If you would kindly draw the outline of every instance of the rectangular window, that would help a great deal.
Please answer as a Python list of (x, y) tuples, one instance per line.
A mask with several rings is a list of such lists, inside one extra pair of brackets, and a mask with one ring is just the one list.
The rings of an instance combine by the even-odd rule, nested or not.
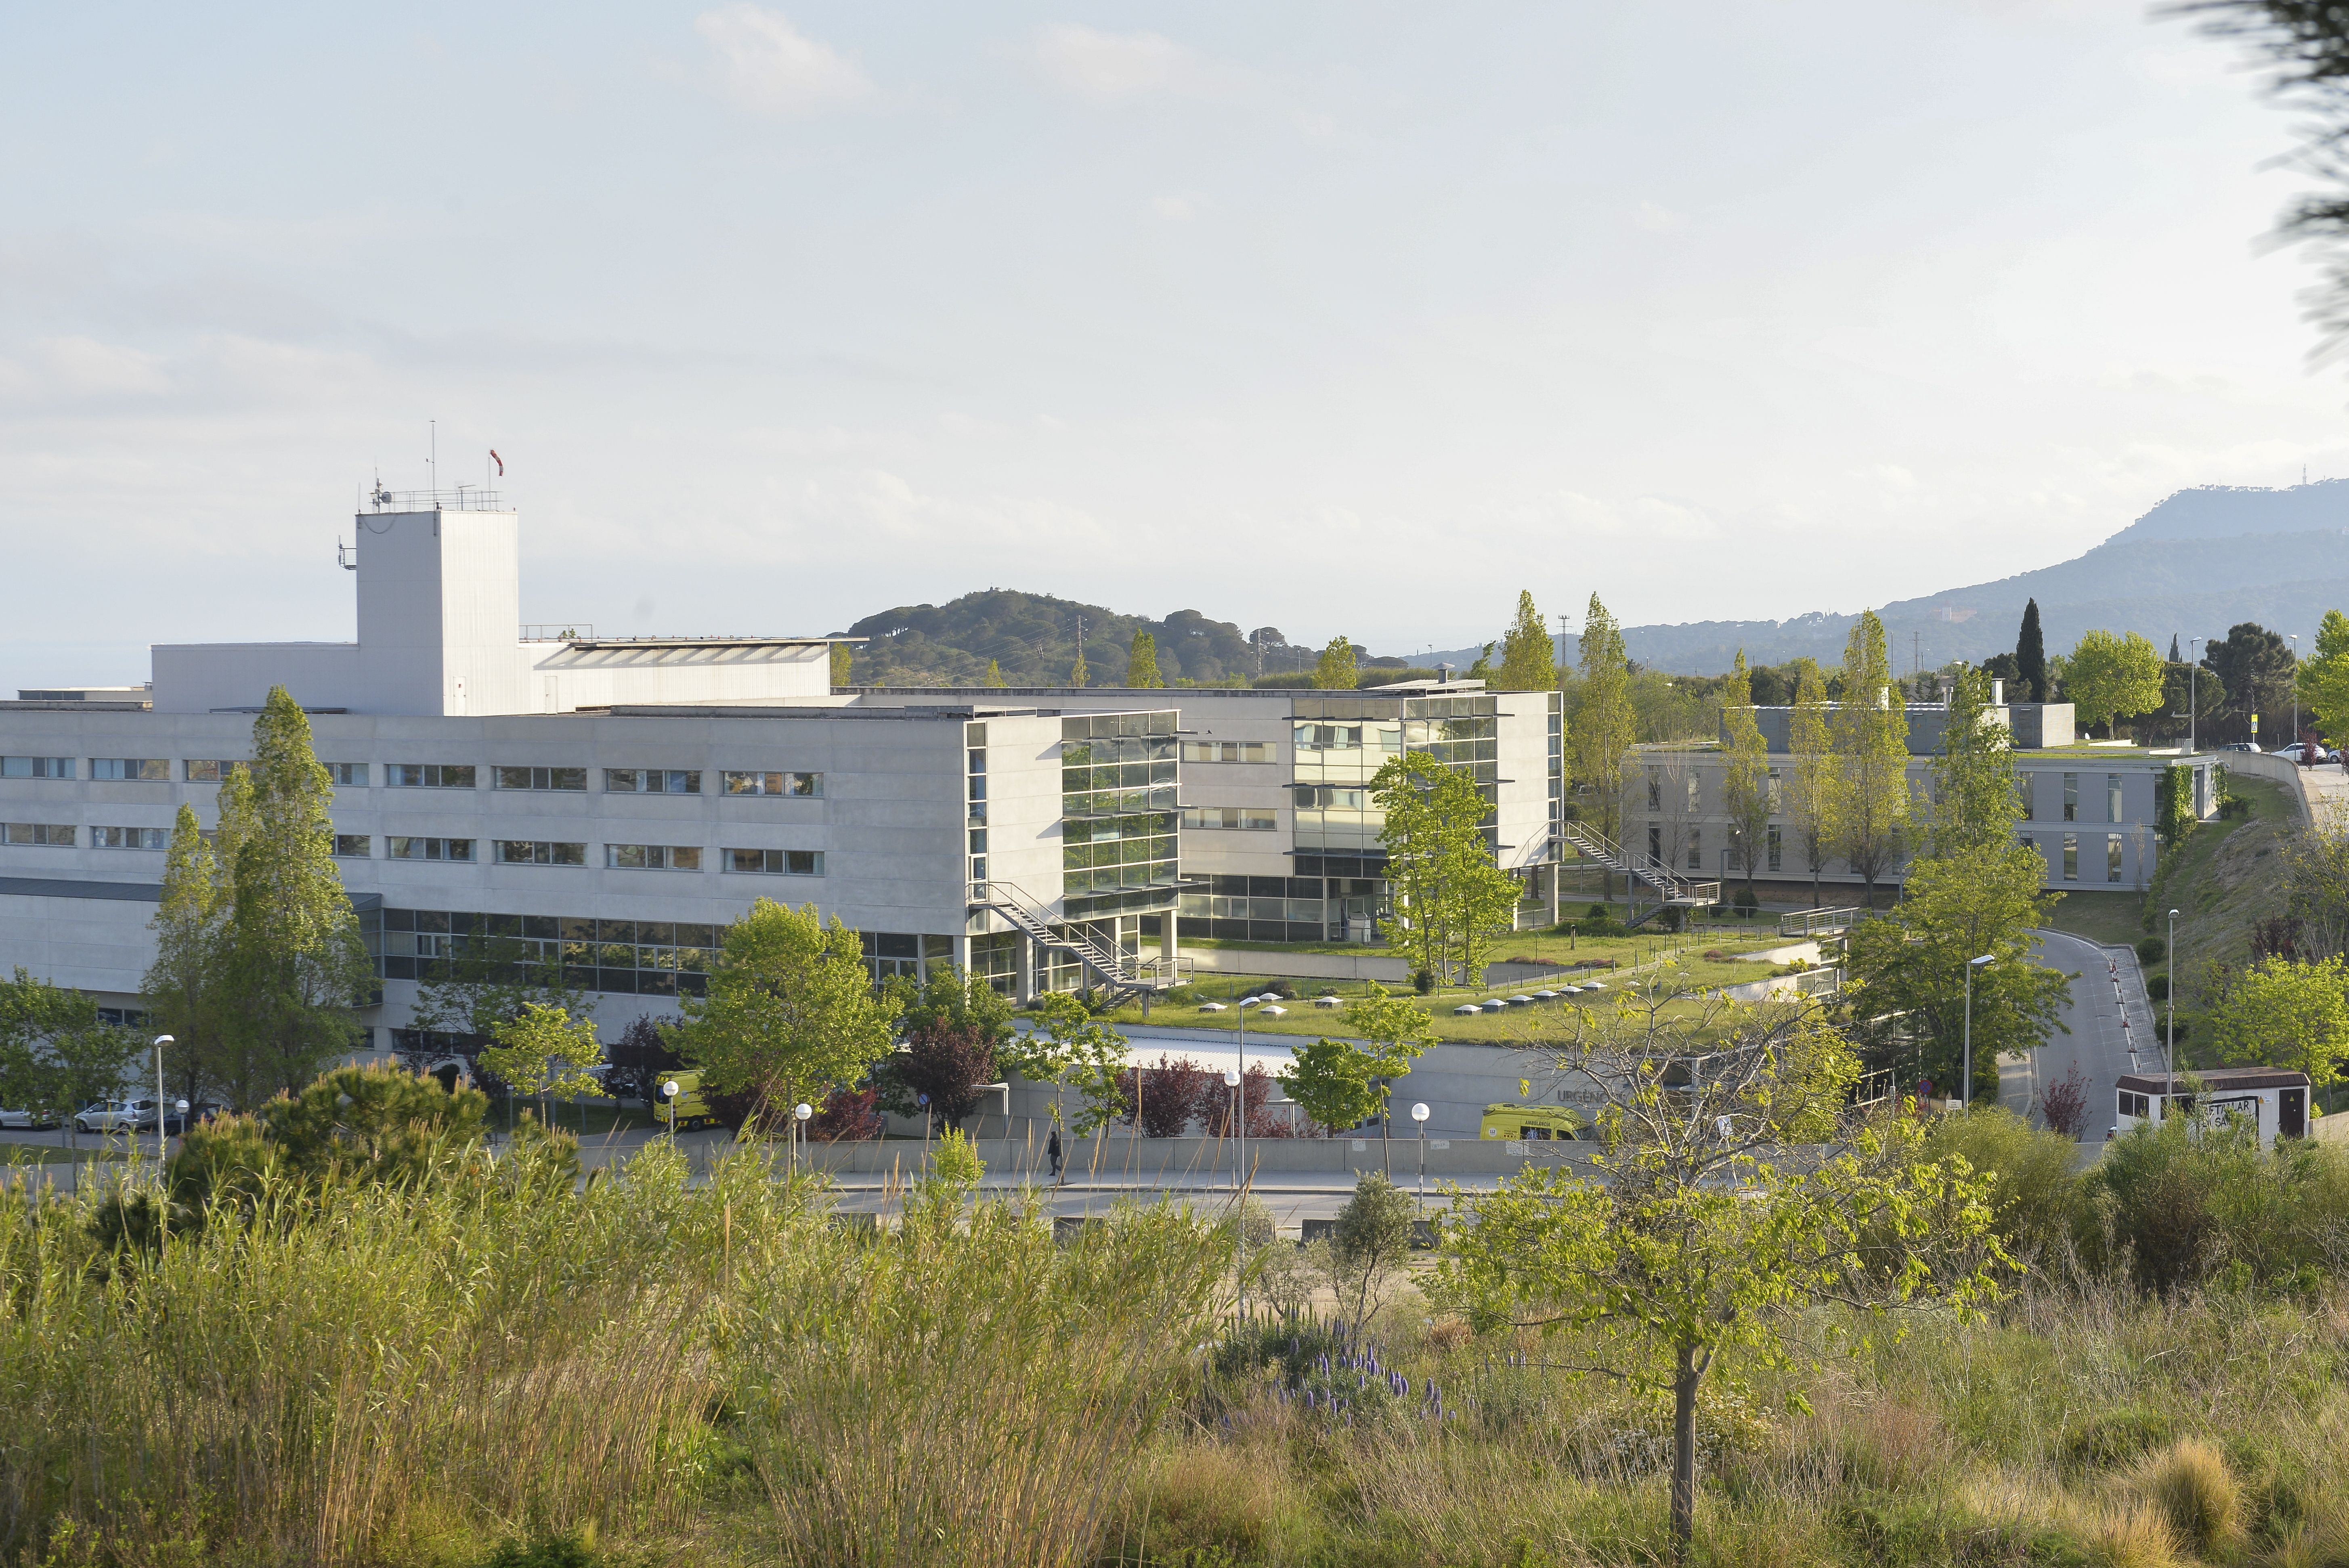
[(493, 841), (497, 863), (565, 866), (585, 866), (585, 843), (522, 841)]
[(229, 769), (244, 765), (241, 761), (226, 759), (187, 759), (184, 764), (184, 775), (187, 781), (220, 783)]
[(1647, 788), (1648, 808), (1651, 811), (1661, 810), (1661, 782), (1660, 774), (1651, 769), (1647, 775)]
[(168, 781), (170, 777), (168, 759), (113, 758), (91, 758), (89, 777), (94, 780)]
[(476, 789), (477, 769), (471, 765), (438, 765), (393, 763), (386, 766), (386, 786), (398, 788)]
[(461, 861), (470, 862), (474, 860), (474, 841), (468, 839), (452, 839), (391, 836), (388, 838), (388, 858), (398, 860)]
[(1781, 825), (1773, 823), (1768, 827), (1766, 840), (1766, 870), (1775, 872), (1783, 871), (1783, 830)]
[(605, 792), (632, 793), (698, 794), (702, 791), (701, 771), (698, 769), (605, 769)]
[(721, 775), (724, 792), (730, 795), (787, 796), (800, 798), (819, 798), (823, 794), (822, 772), (778, 772), (727, 771)]
[(606, 844), (606, 866), (615, 869), (647, 869), (697, 872), (702, 870), (703, 850), (697, 846), (677, 846)]
[(1767, 788), (1767, 814), (1775, 816), (1783, 813), (1782, 789), (1783, 784), (1781, 770), (1774, 769), (1769, 770)]
[(2066, 772), (2064, 776), (2064, 795), (2063, 821), (2078, 821), (2079, 775)]
[(367, 859), (372, 857), (372, 837), (365, 834), (336, 834), (334, 841), (334, 855), (338, 858)]
[(2107, 808), (2107, 820), (2113, 822), (2124, 821), (2121, 775), (2108, 775), (2106, 782)]
[(91, 847), (98, 849), (119, 849), (160, 851), (167, 847), (168, 830), (160, 828), (102, 827), (91, 828)]
[(1686, 866), (1691, 872), (1702, 871), (1702, 829), (1692, 828), (1687, 853)]
[(2075, 832), (2063, 835), (2063, 880), (2066, 882), (2077, 882), (2079, 878), (2079, 851), (2080, 836)]
[(2035, 792), (2034, 786), (2035, 775), (2029, 773), (2018, 773), (2015, 778), (2019, 794), (2021, 814), (2025, 820), (2035, 819)]
[(823, 851), (730, 849), (725, 851), (727, 872), (815, 876), (823, 874)]
[(1659, 824), (1650, 824), (1648, 830), (1648, 860), (1651, 865), (1660, 865), (1663, 863), (1661, 850), (1661, 830)]
[(1685, 780), (1686, 809), (1692, 814), (1701, 810), (1700, 779), (1692, 773)]
[(67, 824), (0, 823), (0, 844), (44, 847), (73, 847), (76, 841), (76, 827)]
[(1187, 828), (1225, 829), (1269, 831), (1277, 829), (1277, 812), (1268, 809), (1228, 808), (1185, 808), (1182, 814), (1182, 825)]
[(68, 758), (13, 757), (0, 757), (0, 779), (70, 779), (76, 778), (75, 758)]
[(2118, 883), (2122, 882), (2123, 850), (2124, 835), (2109, 833), (2106, 837), (2106, 868), (2108, 883)]
[(365, 788), (370, 785), (370, 765), (364, 762), (337, 762), (327, 765), (333, 783), (339, 788)]
[(585, 768), (498, 766), (492, 769), (494, 789), (504, 790), (585, 791), (586, 788), (586, 771)]
[(1276, 759), (1276, 748), (1273, 742), (1246, 742), (1185, 741), (1181, 744), (1180, 759), (1185, 762), (1273, 763)]

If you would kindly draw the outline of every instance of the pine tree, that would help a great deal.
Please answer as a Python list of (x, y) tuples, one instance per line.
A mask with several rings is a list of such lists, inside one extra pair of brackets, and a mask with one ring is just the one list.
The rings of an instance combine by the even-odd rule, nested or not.
[[(1579, 645), (1580, 699), (1572, 718), (1573, 774), (1588, 784), (1599, 832), (1619, 844), (1623, 834), (1623, 763), (1637, 738), (1637, 714), (1632, 703), (1628, 662), (1619, 628), (1596, 593), (1590, 596)], [(1602, 892), (1611, 898), (1611, 873), (1603, 874)]]
[(222, 1086), (238, 1104), (252, 1104), (309, 1081), (327, 1059), (355, 1044), (357, 1029), (353, 1008), (371, 981), (371, 968), (332, 853), (331, 779), (313, 751), (307, 717), (283, 686), (274, 687), (254, 728), (254, 759), (222, 783), (218, 854), (233, 888), (221, 972), (223, 981)]
[(1359, 683), (1359, 669), (1354, 647), (1347, 637), (1340, 635), (1333, 638), (1321, 653), (1317, 663), (1314, 682), (1315, 688), (1329, 690), (1354, 690)]
[(1824, 676), (1816, 663), (1806, 657), (1798, 660), (1795, 699), (1790, 717), (1790, 748), (1794, 756), (1793, 788), (1786, 808), (1806, 849), (1806, 862), (1813, 876), (1814, 907), (1820, 902), (1820, 875), (1833, 839), (1835, 791), (1835, 762), (1826, 718), (1827, 709)]
[(830, 648), (830, 684), (835, 688), (849, 686), (854, 656), (854, 649), (845, 643), (834, 642)]
[(1005, 688), (1008, 685), (997, 659), (990, 658), (982, 682), (983, 686), (993, 688)]
[(1744, 655), (1740, 648), (1722, 694), (1726, 767), (1723, 782), (1724, 800), (1733, 848), (1743, 866), (1750, 890), (1767, 831), (1772, 805), (1766, 742), (1758, 727), (1751, 698), (1751, 684)]
[(1503, 638), (1501, 667), (1494, 685), (1499, 690), (1533, 691), (1554, 689), (1558, 685), (1554, 645), (1529, 591), (1521, 591), (1516, 618)]
[(1877, 614), (1865, 611), (1849, 634), (1842, 673), (1842, 695), (1832, 727), (1836, 763), (1830, 819), (1837, 849), (1850, 869), (1861, 877), (1869, 900), (1878, 879), (1898, 862), (1910, 804), (1905, 704), (1890, 670), (1884, 628)]
[(1155, 654), (1154, 638), (1150, 632), (1137, 630), (1132, 640), (1125, 686), (1131, 688), (1162, 688), (1166, 684), (1160, 674)]
[(2038, 703), (2047, 701), (2046, 664), (2040, 614), (2034, 597), (2027, 601), (2021, 624), (2015, 655), (2021, 684), (2023, 687), (2022, 701)]

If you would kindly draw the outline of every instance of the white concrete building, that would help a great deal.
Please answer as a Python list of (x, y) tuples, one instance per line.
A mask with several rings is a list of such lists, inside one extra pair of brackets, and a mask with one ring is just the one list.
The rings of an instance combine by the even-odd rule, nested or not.
[(318, 757), (334, 771), (336, 854), (384, 984), (367, 1019), (380, 1048), (407, 1026), (417, 982), (477, 936), (526, 940), (597, 993), (605, 1034), (699, 987), (717, 933), (762, 894), (839, 916), (863, 933), (875, 977), (950, 959), (1024, 996), (1043, 986), (1166, 981), (1178, 929), (1286, 940), (1366, 934), (1384, 895), (1369, 776), (1400, 750), (1423, 750), (1475, 776), (1495, 802), (1494, 841), (1533, 899), (1546, 898), (1559, 773), (1555, 694), (1486, 694), (1475, 683), (1342, 693), (1199, 690), (833, 691), (827, 637), (607, 638), (519, 625), (519, 520), (477, 493), (378, 500), (359, 518), (354, 643), (157, 645), (151, 687), (47, 689), (0, 706), (0, 962), (135, 1009), (170, 828), (182, 802), (210, 826), (222, 772), (248, 755), (253, 715), (279, 684), (309, 711)]

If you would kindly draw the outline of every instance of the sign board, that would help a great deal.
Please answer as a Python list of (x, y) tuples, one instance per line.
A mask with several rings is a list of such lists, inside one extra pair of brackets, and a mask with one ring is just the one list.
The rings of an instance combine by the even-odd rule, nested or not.
[(1439, 1150), (1447, 1150), (1451, 1146), (1451, 1141), (1447, 1139), (1431, 1140), (1431, 1148)]
[(1350, 1140), (1350, 1148), (1353, 1152), (1365, 1152), (1367, 1149), (1367, 1140), (1357, 1139)]

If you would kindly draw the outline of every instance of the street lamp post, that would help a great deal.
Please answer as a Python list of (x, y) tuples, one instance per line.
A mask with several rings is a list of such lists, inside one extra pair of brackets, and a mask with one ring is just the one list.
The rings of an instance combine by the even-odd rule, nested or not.
[(679, 1094), (679, 1084), (674, 1079), (667, 1079), (660, 1086), (662, 1098), (667, 1103), (668, 1117), (668, 1136), (670, 1144), (673, 1150), (676, 1129), (677, 1103)]
[(2291, 634), (2289, 640), (2292, 645), (2292, 660), (2294, 670), (2292, 702), (2293, 717), (2292, 733), (2293, 744), (2297, 745), (2301, 742), (2299, 711), (2300, 706), (2297, 686), (2297, 634)]
[(1427, 1148), (1426, 1136), (1426, 1124), (1431, 1109), (1425, 1102), (1415, 1102), (1411, 1109), (1411, 1115), (1418, 1128), (1419, 1143), (1418, 1204), (1420, 1212), (1423, 1214), (1424, 1205), (1425, 1159)]
[[(1244, 1137), (1245, 1130), (1243, 1121), (1244, 1107), (1239, 1092), (1243, 1078), (1237, 1069), (1227, 1069), (1222, 1076), (1227, 1090), (1231, 1091), (1232, 1122), (1237, 1137)], [(1239, 1164), (1237, 1154), (1233, 1172), (1233, 1187), (1237, 1191), (1239, 1181)]]
[(812, 1105), (802, 1101), (793, 1108), (792, 1143), (792, 1160), (794, 1174), (798, 1171), (801, 1154), (805, 1142), (805, 1130), (812, 1113)]
[(1968, 960), (1965, 975), (1965, 1000), (1961, 1108), (1971, 1110), (1972, 1064), (1971, 1043), (1971, 1005), (1974, 974), (1979, 969), (1993, 962), (1994, 955), (1985, 954)]
[(2165, 1021), (2165, 1066), (2166, 1089), (2174, 1090), (2175, 1009), (2178, 998), (2178, 978), (2179, 971), (2176, 944), (2176, 924), (2180, 911), (2174, 908), (2168, 911), (2168, 954), (2169, 978)]
[(163, 1057), (163, 1047), (176, 1043), (172, 1036), (160, 1035), (153, 1039), (153, 1047), (155, 1051), (157, 1092), (155, 1106), (157, 1120), (159, 1169), (168, 1159), (168, 1142), (165, 1129), (165, 1110)]

